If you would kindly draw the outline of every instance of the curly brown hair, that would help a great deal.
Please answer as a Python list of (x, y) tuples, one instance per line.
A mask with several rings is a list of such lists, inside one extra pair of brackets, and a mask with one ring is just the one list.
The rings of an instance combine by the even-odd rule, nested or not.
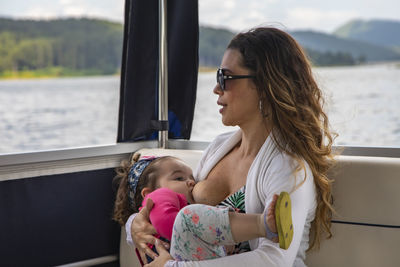
[(235, 49), (242, 54), (241, 64), (250, 70), (254, 76), (253, 80), (256, 86), (261, 103), (262, 112), (266, 118), (273, 126), (273, 137), (279, 148), (294, 158), (300, 163), (297, 172), (304, 168), (303, 159), (307, 162), (312, 171), (317, 192), (317, 204), (316, 215), (311, 228), (311, 240), (309, 249), (315, 246), (319, 247), (321, 235), (324, 231), (329, 239), (332, 235), (330, 228), (333, 209), (332, 204), (331, 186), (332, 182), (327, 176), (327, 172), (334, 163), (333, 158), (332, 144), (336, 134), (330, 132), (328, 118), (323, 109), (324, 99), (321, 91), (313, 77), (309, 60), (301, 47), (289, 34), (276, 28), (260, 27), (244, 33), (240, 33), (234, 37), (228, 46), (228, 49)]
[(115, 199), (113, 215), (112, 219), (118, 222), (123, 227), (131, 214), (138, 212), (143, 200), (141, 193), (142, 189), (146, 187), (150, 188), (152, 192), (159, 187), (157, 181), (159, 175), (158, 170), (158, 164), (166, 159), (174, 157), (168, 156), (160, 157), (154, 160), (146, 167), (141, 175), (136, 188), (136, 194), (135, 194), (132, 207), (129, 198), (129, 194), (128, 175), (131, 168), (139, 159), (141, 154), (137, 153), (132, 155), (130, 160), (125, 160), (121, 162), (120, 166), (116, 168), (116, 175), (112, 180), (113, 188), (117, 188), (116, 199)]

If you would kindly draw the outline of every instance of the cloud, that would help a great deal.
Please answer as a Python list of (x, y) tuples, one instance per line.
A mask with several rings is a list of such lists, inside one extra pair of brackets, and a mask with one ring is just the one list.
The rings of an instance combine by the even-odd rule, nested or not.
[[(245, 30), (258, 25), (281, 25), (285, 28), (292, 29), (311, 29), (328, 32), (348, 21), (355, 18), (384, 18), (399, 19), (398, 13), (400, 1), (396, 0), (382, 0), (378, 1), (368, 0), (337, 0), (333, 1), (299, 0), (225, 0), (221, 1), (209, 0), (199, 0), (199, 19), (201, 24), (227, 28), (236, 31)], [(122, 22), (124, 18), (124, 6), (125, 0), (0, 0), (0, 14), (4, 16), (40, 18), (50, 18), (70, 16), (84, 16), (106, 18), (116, 21)]]
[(263, 1), (262, 5), (258, 0), (227, 0), (223, 1), (203, 0), (199, 0), (199, 18), (200, 24), (227, 28), (236, 31), (245, 30), (268, 21), (268, 3), (273, 3), (279, 0), (273, 0)]
[(69, 6), (65, 8), (63, 12), (63, 16), (72, 17), (77, 17), (86, 16), (90, 14), (91, 13), (88, 13), (86, 8), (82, 6)]
[(309, 29), (313, 29), (318, 28), (323, 29), (328, 32), (332, 31), (337, 27), (347, 21), (360, 15), (356, 11), (330, 10), (324, 10), (313, 8), (309, 8), (299, 7), (297, 8), (290, 9), (287, 11), (287, 15), (284, 21), (287, 27), (292, 29), (296, 28)]
[(21, 0), (6, 0), (7, 4), (3, 9), (3, 2), (0, 3), (0, 14), (6, 16), (39, 19), (51, 19), (61, 17), (83, 17), (81, 16), (104, 18), (116, 21), (123, 22), (124, 18), (124, 0), (37, 0), (21, 3)]
[(47, 8), (46, 8), (38, 6), (35, 7), (29, 8), (26, 10), (22, 16), (23, 17), (33, 19), (49, 19), (56, 18), (57, 16), (56, 12), (53, 11)]
[(59, 0), (59, 3), (62, 5), (68, 5), (74, 2), (72, 1), (74, 0)]
[[(206, 25), (210, 25), (228, 28), (235, 31), (239, 31), (260, 25), (272, 25), (288, 29), (313, 29), (315, 30), (329, 32), (344, 23), (352, 19), (360, 17), (360, 14), (366, 14), (367, 10), (360, 9), (360, 2), (366, 0), (354, 0), (355, 3), (344, 0), (336, 0), (335, 4), (329, 2), (310, 0), (304, 0), (300, 1), (292, 0), (285, 1), (275, 0), (266, 0), (262, 1), (256, 0), (243, 0), (227, 1), (199, 0), (199, 19), (201, 24)], [(394, 0), (380, 0), (385, 2)]]

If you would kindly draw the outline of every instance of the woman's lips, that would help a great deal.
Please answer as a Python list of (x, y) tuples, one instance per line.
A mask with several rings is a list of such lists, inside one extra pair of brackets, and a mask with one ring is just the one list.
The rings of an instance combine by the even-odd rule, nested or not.
[(224, 104), (218, 101), (217, 100), (217, 104), (220, 106), (222, 106), (222, 108), (220, 108), (219, 113), (222, 113), (227, 105)]

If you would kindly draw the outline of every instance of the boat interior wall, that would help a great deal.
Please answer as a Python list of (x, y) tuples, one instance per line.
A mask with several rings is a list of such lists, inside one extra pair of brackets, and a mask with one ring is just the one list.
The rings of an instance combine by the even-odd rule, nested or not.
[[(115, 145), (18, 154), (0, 155), (0, 245), (0, 265), (10, 266), (74, 264), (70, 266), (82, 266), (97, 265), (101, 262), (118, 265), (114, 258), (119, 254), (121, 266), (131, 266), (124, 263), (134, 263), (136, 258), (125, 242), (124, 232), (110, 219), (114, 196), (111, 185), (115, 167), (119, 165), (121, 160), (129, 157), (132, 152), (140, 150), (142, 154), (174, 155), (185, 160), (192, 168), (196, 167), (202, 152), (209, 143), (178, 140), (168, 140), (168, 147), (176, 149), (161, 150), (157, 148), (157, 140), (131, 143), (119, 143)], [(400, 237), (400, 174), (400, 149), (366, 148), (346, 148), (338, 160), (337, 166), (329, 175), (335, 182), (333, 188), (337, 214), (334, 218), (333, 227), (334, 238), (322, 242), (319, 252), (310, 252), (307, 258), (308, 266), (396, 266), (400, 259), (400, 255), (397, 250)], [(20, 257), (23, 250), (25, 257)], [(369, 156), (355, 156), (356, 154)]]
[[(125, 11), (124, 38), (121, 75), (120, 105), (118, 135), (118, 142), (157, 139), (157, 132), (163, 124), (158, 119), (158, 85), (159, 43), (158, 36), (159, 20), (158, 15), (159, 5), (158, 0), (132, 0), (126, 1)], [(199, 36), (198, 15), (198, 0), (194, 1), (167, 1), (167, 25), (168, 93), (169, 138), (190, 139), (191, 128), (193, 119), (196, 94), (198, 66), (198, 40)]]
[(144, 141), (132, 143), (122, 143), (114, 145), (94, 147), (69, 149), (62, 150), (27, 153), (4, 155), (0, 155), (0, 182), (9, 180), (25, 178), (31, 178), (52, 175), (103, 169), (119, 167), (121, 160), (128, 157), (132, 152), (144, 147), (157, 148), (157, 141)]
[(99, 170), (78, 172), (2, 181), (0, 183), (0, 242), (1, 246), (0, 253), (0, 266), (53, 266), (83, 261), (100, 257), (108, 261), (112, 260), (115, 267), (119, 265), (117, 257), (103, 257), (117, 255), (119, 250), (120, 230), (119, 225), (111, 220), (114, 197), (111, 181), (115, 173), (113, 168)]
[[(323, 241), (320, 250), (308, 253), (306, 261), (308, 266), (397, 266), (400, 261), (400, 255), (398, 251), (398, 243), (400, 239), (400, 193), (400, 158), (367, 157), (355, 156), (338, 156), (337, 165), (330, 173), (329, 177), (335, 180), (333, 187), (334, 199), (334, 205), (337, 212), (334, 216), (333, 227), (333, 238)], [(201, 151), (175, 150), (143, 149), (139, 151), (145, 155), (173, 155), (183, 159), (193, 168), (196, 166), (201, 156)], [(136, 258), (133, 248), (128, 246), (125, 241), (126, 235), (124, 229), (121, 233), (120, 252), (120, 266), (140, 266)]]

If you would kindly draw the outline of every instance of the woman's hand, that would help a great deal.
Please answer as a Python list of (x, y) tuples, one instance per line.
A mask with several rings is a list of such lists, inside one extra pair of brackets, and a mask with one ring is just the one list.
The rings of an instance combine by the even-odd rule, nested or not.
[(146, 200), (146, 204), (136, 216), (131, 225), (131, 232), (132, 240), (139, 252), (141, 258), (144, 263), (147, 263), (147, 259), (145, 255), (146, 254), (153, 258), (153, 260), (158, 255), (150, 249), (147, 244), (155, 244), (157, 239), (152, 235), (157, 233), (154, 227), (150, 223), (149, 217), (150, 211), (154, 204), (150, 198)]
[(149, 264), (144, 265), (144, 267), (164, 267), (164, 266), (168, 260), (173, 260), (173, 259), (164, 246), (161, 241), (157, 239), (155, 243), (155, 246), (159, 255)]

